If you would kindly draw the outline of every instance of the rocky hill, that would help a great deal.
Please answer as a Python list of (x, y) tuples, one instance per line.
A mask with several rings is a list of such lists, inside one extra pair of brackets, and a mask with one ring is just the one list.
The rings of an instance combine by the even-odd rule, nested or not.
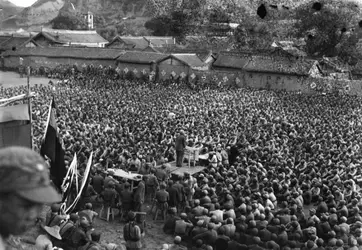
[[(90, 11), (94, 14), (95, 24), (96, 28), (104, 28), (115, 27), (123, 23), (136, 29), (142, 28), (144, 23), (152, 16), (151, 9), (148, 4), (151, 0), (39, 0), (28, 8), (20, 9), (15, 6), (6, 0), (0, 0), (0, 7), (3, 7), (3, 12), (7, 15), (2, 19), (7, 19), (3, 23), (3, 28), (16, 28), (33, 29), (37, 30), (41, 26), (47, 27), (51, 24), (48, 23), (63, 11), (68, 12), (75, 12), (79, 14)], [(243, 6), (245, 10), (251, 14), (256, 15), (262, 4), (267, 12), (266, 19), (282, 18), (292, 12), (294, 8), (307, 2), (311, 2), (313, 0), (234, 0), (232, 2), (239, 6)], [(205, 5), (210, 6), (220, 4), (220, 0), (206, 0)], [(160, 3), (167, 0), (152, 0)], [(188, 0), (178, 0), (182, 3)], [(356, 1), (362, 1), (362, 0), (353, 0)]]

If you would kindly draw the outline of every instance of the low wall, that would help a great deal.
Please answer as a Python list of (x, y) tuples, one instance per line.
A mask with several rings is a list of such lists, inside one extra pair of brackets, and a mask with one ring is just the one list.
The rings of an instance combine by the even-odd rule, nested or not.
[[(105, 67), (111, 66), (115, 66), (115, 60), (97, 59), (99, 60), (89, 59), (64, 58), (58, 57), (60, 58), (40, 57), (24, 57), (23, 65), (30, 66), (34, 68), (38, 68), (42, 66), (50, 68), (55, 68), (60, 65), (76, 65), (80, 66), (84, 65), (93, 65), (97, 67), (101, 65)], [(19, 67), (19, 57), (10, 56), (3, 59), (3, 65), (5, 68), (14, 69)]]

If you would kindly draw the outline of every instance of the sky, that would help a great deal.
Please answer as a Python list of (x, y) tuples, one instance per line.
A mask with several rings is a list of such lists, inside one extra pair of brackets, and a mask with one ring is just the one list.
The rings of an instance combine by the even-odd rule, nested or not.
[(18, 6), (25, 7), (31, 6), (35, 1), (36, 3), (36, 0), (8, 0)]

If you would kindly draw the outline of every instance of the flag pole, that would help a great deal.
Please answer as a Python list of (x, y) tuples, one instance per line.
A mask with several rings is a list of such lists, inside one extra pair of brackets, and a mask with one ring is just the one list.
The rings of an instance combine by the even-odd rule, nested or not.
[(47, 130), (49, 125), (50, 117), (52, 109), (53, 98), (50, 103), (50, 104), (47, 120), (45, 130), (42, 143), (43, 143), (44, 139), (45, 141)]
[(28, 66), (27, 69), (27, 86), (28, 94), (27, 92), (28, 98), (28, 105), (30, 121), (30, 125), (31, 141), (31, 148), (34, 149), (33, 138), (33, 134), (32, 117), (32, 104), (31, 100), (30, 83), (30, 66)]

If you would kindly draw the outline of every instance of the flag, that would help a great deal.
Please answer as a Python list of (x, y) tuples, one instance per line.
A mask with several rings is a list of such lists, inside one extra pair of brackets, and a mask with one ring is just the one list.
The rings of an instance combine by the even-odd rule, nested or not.
[(90, 171), (92, 163), (93, 152), (91, 152), (91, 154), (88, 160), (87, 164), (82, 181), (79, 192), (77, 196), (71, 205), (66, 209), (66, 213), (69, 214), (76, 206), (82, 195), (84, 189), (85, 191), (86, 189), (89, 181)]
[(57, 129), (56, 116), (56, 109), (54, 101), (54, 96), (50, 105), (47, 123), (44, 137), (42, 143), (41, 147), (40, 152), (43, 157), (47, 156), (50, 161), (50, 172), (51, 178), (55, 186), (61, 191), (61, 186), (65, 177), (67, 173), (67, 168), (66, 170), (64, 159), (65, 153), (60, 140)]
[(75, 153), (72, 161), (68, 169), (66, 176), (63, 181), (62, 186), (63, 202), (66, 202), (70, 193), (72, 184), (75, 177), (75, 175), (77, 168), (77, 157), (76, 153)]
[(29, 104), (20, 104), (19, 105), (0, 107), (0, 148), (10, 146), (22, 146), (32, 148), (31, 127), (30, 117), (29, 112)]

